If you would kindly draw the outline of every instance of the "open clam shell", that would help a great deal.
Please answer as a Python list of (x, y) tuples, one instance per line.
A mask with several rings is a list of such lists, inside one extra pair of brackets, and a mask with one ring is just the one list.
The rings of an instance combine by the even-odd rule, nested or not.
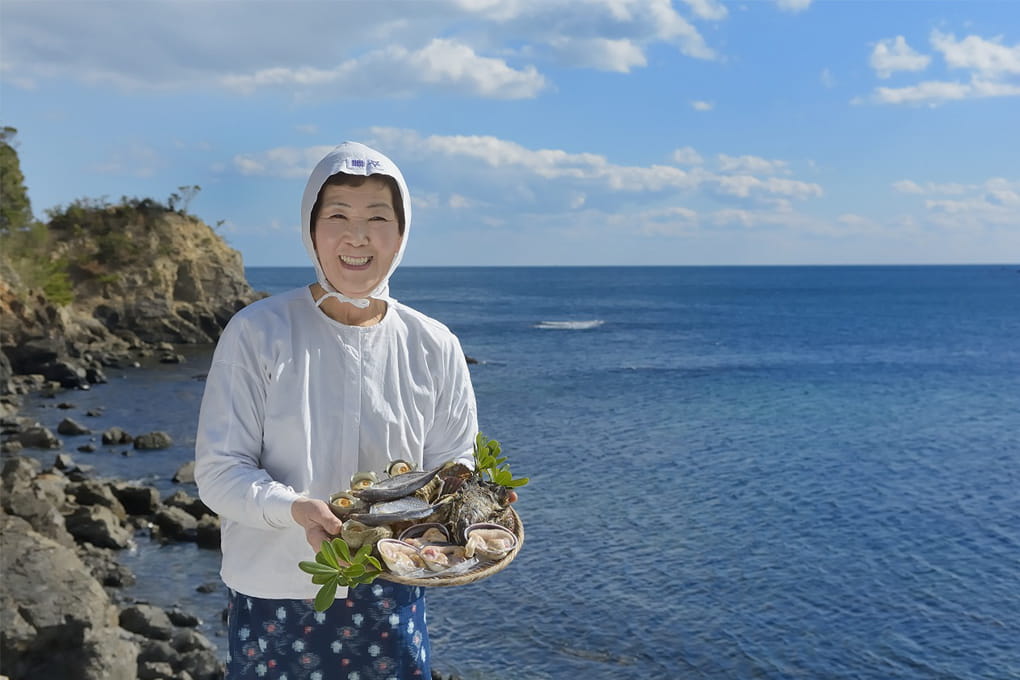
[(363, 512), (368, 510), (368, 505), (348, 491), (344, 491), (331, 495), (329, 501), (329, 506), (332, 511), (339, 519), (343, 519), (354, 513)]
[(376, 549), (389, 570), (393, 573), (403, 577), (418, 573), (427, 567), (425, 561), (416, 547), (402, 541), (394, 539), (380, 539), (376, 545)]
[(377, 483), (378, 481), (378, 477), (375, 472), (368, 471), (356, 472), (351, 478), (350, 485), (351, 490), (358, 490), (367, 488)]
[(517, 544), (517, 537), (511, 531), (500, 525), (491, 523), (477, 523), (469, 526), (464, 530), (465, 540), (465, 555), (469, 557), (478, 556), (479, 558), (496, 561), (506, 556)]
[(408, 461), (402, 459), (398, 459), (390, 462), (386, 469), (386, 473), (391, 477), (412, 472), (415, 468), (414, 464)]
[(449, 530), (443, 524), (427, 522), (429, 523), (414, 524), (403, 531), (398, 537), (401, 540), (408, 542), (415, 541), (421, 543), (452, 543)]

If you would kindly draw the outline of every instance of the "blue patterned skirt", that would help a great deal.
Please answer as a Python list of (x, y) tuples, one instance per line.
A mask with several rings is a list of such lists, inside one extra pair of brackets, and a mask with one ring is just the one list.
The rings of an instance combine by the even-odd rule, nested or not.
[(430, 647), (426, 625), (424, 589), (378, 580), (374, 583), (349, 589), (347, 599), (339, 599), (325, 612), (316, 612), (310, 600), (261, 599), (230, 591), (228, 607), (229, 645), (226, 680), (397, 680), (430, 678)]

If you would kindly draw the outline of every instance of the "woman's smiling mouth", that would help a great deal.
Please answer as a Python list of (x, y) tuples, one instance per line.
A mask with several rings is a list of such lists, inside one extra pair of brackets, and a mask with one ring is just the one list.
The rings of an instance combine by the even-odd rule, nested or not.
[(359, 268), (368, 265), (373, 258), (370, 256), (363, 256), (359, 257), (340, 255), (339, 258), (342, 264), (348, 267), (354, 267)]

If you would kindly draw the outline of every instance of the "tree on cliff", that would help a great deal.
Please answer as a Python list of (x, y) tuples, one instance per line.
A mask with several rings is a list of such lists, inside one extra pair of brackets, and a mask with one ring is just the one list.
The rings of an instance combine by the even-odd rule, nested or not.
[(30, 203), (24, 183), (24, 177), (21, 171), (19, 158), (13, 144), (17, 131), (14, 127), (4, 126), (0, 132), (0, 233), (6, 235), (14, 231), (26, 228), (33, 220)]

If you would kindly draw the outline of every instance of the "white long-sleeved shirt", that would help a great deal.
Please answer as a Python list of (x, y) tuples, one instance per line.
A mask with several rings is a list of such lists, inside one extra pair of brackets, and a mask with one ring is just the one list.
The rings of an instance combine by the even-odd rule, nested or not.
[(349, 326), (333, 321), (316, 307), (309, 288), (299, 288), (258, 301), (237, 313), (225, 328), (214, 354), (203, 397), (196, 442), (196, 479), (202, 501), (221, 516), (222, 579), (230, 589), (261, 598), (312, 599), (320, 588), (296, 565), (315, 556), (289, 510), (294, 500), (302, 495), (325, 500), (333, 493), (347, 489), (352, 475), (359, 471), (383, 472), (390, 460), (405, 459), (426, 470), (450, 460), (471, 461), (474, 438), (478, 430), (476, 405), (466, 361), (458, 339), (442, 324), (392, 299), (381, 323), (367, 327)]

